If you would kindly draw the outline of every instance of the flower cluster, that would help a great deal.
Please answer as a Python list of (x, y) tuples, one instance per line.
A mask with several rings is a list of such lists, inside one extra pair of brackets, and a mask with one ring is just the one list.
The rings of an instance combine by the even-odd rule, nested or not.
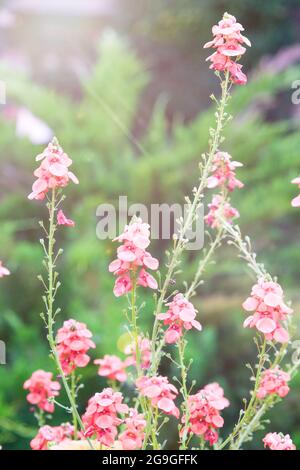
[(150, 243), (150, 232), (148, 224), (142, 223), (141, 219), (136, 219), (126, 226), (123, 233), (115, 239), (123, 244), (117, 249), (117, 259), (110, 263), (108, 270), (117, 276), (114, 288), (114, 293), (116, 297), (122, 296), (132, 290), (133, 285), (132, 272), (136, 277), (136, 284), (144, 287), (148, 287), (152, 289), (157, 289), (157, 282), (154, 277), (147, 272), (146, 269), (156, 270), (159, 264), (157, 259), (153, 258), (146, 250)]
[[(147, 338), (139, 336), (138, 339), (138, 346), (140, 354), (141, 366), (142, 369), (147, 369), (150, 367), (151, 355), (151, 341)], [(136, 365), (136, 351), (134, 343), (129, 343), (125, 348), (124, 353), (128, 356), (125, 362), (127, 366)]]
[(239, 167), (243, 166), (243, 164), (239, 162), (231, 160), (231, 156), (226, 152), (219, 151), (215, 155), (213, 161), (213, 165), (211, 170), (212, 174), (207, 180), (207, 188), (211, 189), (218, 187), (226, 187), (229, 191), (233, 191), (236, 188), (243, 188), (244, 184), (236, 178), (235, 169)]
[(178, 391), (174, 385), (170, 384), (167, 377), (158, 376), (154, 377), (148, 377), (144, 376), (137, 379), (136, 384), (137, 388), (142, 396), (149, 398), (152, 406), (157, 408), (161, 410), (166, 414), (175, 416), (177, 419), (179, 416), (179, 410), (175, 405), (174, 401), (178, 393)]
[(220, 224), (219, 217), (223, 217), (227, 222), (231, 223), (233, 219), (234, 219), (239, 217), (239, 213), (236, 209), (231, 206), (229, 202), (226, 201), (222, 195), (218, 194), (213, 196), (212, 203), (208, 204), (209, 210), (208, 214), (204, 217), (205, 223), (213, 228), (219, 228)]
[(158, 315), (158, 319), (163, 320), (165, 325), (168, 325), (168, 328), (165, 333), (165, 339), (166, 343), (176, 343), (183, 334), (183, 329), (188, 330), (192, 329), (193, 327), (200, 331), (202, 328), (200, 323), (195, 319), (196, 315), (196, 311), (192, 303), (187, 300), (181, 293), (175, 295), (172, 301), (166, 304), (169, 308), (166, 313), (162, 313)]
[[(218, 441), (218, 434), (217, 430), (223, 426), (224, 421), (220, 413), (220, 411), (229, 406), (229, 401), (224, 396), (224, 392), (217, 382), (207, 385), (196, 394), (194, 395), (190, 395), (188, 399), (189, 418), (188, 427), (188, 431), (200, 436), (204, 436), (204, 439), (212, 445)], [(183, 422), (185, 422), (185, 418), (183, 418)]]
[(10, 275), (10, 271), (3, 265), (2, 261), (0, 261), (0, 278), (2, 278), (2, 277)]
[(87, 328), (85, 324), (71, 319), (64, 322), (63, 327), (58, 330), (56, 338), (58, 356), (64, 373), (67, 375), (71, 373), (76, 367), (84, 367), (90, 362), (90, 358), (86, 353), (91, 348), (95, 348), (95, 343), (91, 340), (92, 334)]
[(285, 397), (289, 392), (289, 388), (288, 383), (290, 379), (290, 375), (286, 372), (281, 370), (278, 366), (272, 369), (268, 369), (263, 372), (257, 393), (257, 397), (261, 399), (265, 398), (268, 395), (273, 395), (273, 394), (277, 395), (281, 398)]
[(39, 450), (37, 451), (45, 450), (49, 450), (50, 446), (59, 444), (64, 441), (69, 441), (73, 434), (74, 430), (73, 426), (68, 423), (57, 426), (52, 426), (46, 425), (41, 427), (37, 435), (31, 440), (30, 445), (33, 450)]
[(88, 437), (96, 436), (96, 440), (110, 448), (114, 443), (118, 434), (118, 426), (123, 423), (123, 419), (118, 416), (121, 414), (128, 413), (128, 406), (122, 403), (124, 398), (120, 392), (115, 392), (110, 388), (106, 388), (101, 393), (97, 393), (92, 397), (90, 399), (85, 413), (82, 417), (82, 420), (85, 427), (85, 436)]
[(121, 382), (126, 381), (127, 375), (125, 371), (127, 364), (123, 361), (117, 356), (113, 355), (106, 355), (101, 359), (96, 359), (93, 364), (99, 365), (98, 375), (105, 377), (111, 380), (115, 380)]
[(78, 184), (78, 179), (69, 169), (69, 167), (72, 163), (72, 161), (59, 145), (55, 138), (44, 150), (43, 152), (36, 157), (36, 161), (41, 161), (40, 166), (33, 172), (37, 179), (33, 184), (31, 193), (27, 198), (32, 199), (43, 200), (48, 190), (67, 186), (70, 181), (72, 181), (76, 184)]
[[(291, 203), (293, 207), (300, 207), (300, 194), (294, 198)], [(292, 184), (297, 184), (300, 189), (300, 176), (296, 178), (291, 181)]]
[(244, 36), (241, 33), (244, 29), (242, 25), (236, 22), (236, 18), (228, 13), (225, 13), (222, 20), (217, 25), (213, 26), (212, 31), (214, 39), (204, 45), (204, 48), (214, 48), (215, 52), (207, 58), (211, 63), (210, 68), (219, 71), (229, 71), (231, 79), (235, 84), (245, 84), (247, 81), (247, 77), (242, 71), (242, 65), (236, 61), (247, 51), (243, 45), (251, 46), (250, 41)]
[(250, 298), (249, 296), (243, 304), (243, 308), (247, 311), (254, 311), (254, 314), (247, 318), (244, 323), (244, 327), (256, 327), (258, 331), (262, 332), (267, 340), (275, 340), (281, 343), (285, 343), (289, 341), (289, 336), (288, 331), (281, 326), (281, 322), (287, 318), (287, 315), (293, 313), (292, 309), (285, 304), (283, 300), (283, 291), (281, 287), (278, 283), (271, 281), (265, 281), (264, 279), (260, 279), (257, 284), (253, 286)]
[(267, 448), (267, 447), (271, 450), (283, 451), (284, 450), (296, 450), (296, 448), (292, 441), (292, 440), (288, 434), (284, 435), (280, 433), (268, 433), (263, 439), (264, 447)]
[(52, 381), (53, 373), (40, 370), (36, 370), (29, 379), (24, 382), (23, 388), (30, 391), (27, 396), (27, 400), (30, 404), (35, 405), (39, 408), (49, 413), (54, 413), (54, 403), (47, 400), (54, 397), (58, 395), (61, 387), (58, 381)]
[(119, 436), (118, 440), (121, 445), (123, 450), (137, 450), (142, 448), (143, 443), (145, 436), (145, 432), (144, 432), (146, 425), (146, 421), (143, 415), (138, 413), (136, 409), (129, 409), (129, 416), (125, 420), (125, 428)]

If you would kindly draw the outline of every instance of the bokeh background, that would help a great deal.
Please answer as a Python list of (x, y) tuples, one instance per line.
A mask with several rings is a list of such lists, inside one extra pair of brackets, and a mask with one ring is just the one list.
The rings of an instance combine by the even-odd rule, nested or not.
[[(112, 296), (113, 279), (106, 269), (116, 250), (110, 241), (99, 241), (96, 236), (96, 207), (103, 202), (117, 203), (119, 195), (127, 195), (130, 203), (181, 202), (197, 181), (197, 166), (201, 153), (207, 148), (208, 128), (214, 119), (209, 94), (218, 92), (218, 83), (205, 62), (206, 52), (201, 47), (211, 36), (210, 29), (226, 11), (235, 15), (244, 26), (253, 46), (243, 58), (250, 83), (245, 87), (235, 87), (230, 109), (235, 118), (226, 129), (226, 149), (245, 166), (238, 172), (246, 187), (233, 196), (233, 203), (241, 213), (240, 224), (244, 233), (249, 233), (258, 256), (279, 279), (295, 309), (295, 321), (299, 326), (300, 232), (300, 212), (289, 205), (297, 190), (289, 181), (300, 172), (300, 105), (291, 104), (292, 83), (300, 77), (300, 5), (298, 0), (231, 0), (12, 0), (0, 3), (0, 80), (6, 84), (6, 103), (0, 105), (0, 258), (13, 274), (0, 282), (0, 338), (7, 343), (7, 365), (0, 365), (0, 444), (7, 449), (29, 449), (29, 441), (36, 432), (36, 423), (27, 403), (22, 385), (36, 368), (55, 371), (48, 355), (44, 329), (39, 315), (42, 307), (38, 274), (41, 270), (42, 254), (38, 221), (46, 215), (44, 205), (27, 199), (33, 180), (34, 159), (54, 132), (73, 161), (81, 185), (67, 189), (67, 214), (76, 221), (76, 230), (60, 230), (60, 242), (65, 250), (59, 266), (63, 287), (57, 296), (62, 312), (57, 324), (70, 317), (84, 321), (93, 332), (97, 347), (92, 353), (93, 359), (106, 353), (122, 355), (122, 339), (125, 331), (122, 311), (126, 301)], [(190, 375), (199, 388), (214, 380), (220, 381), (232, 406), (224, 411), (225, 433), (231, 429), (249, 389), (249, 371), (244, 365), (257, 359), (252, 333), (241, 328), (245, 315), (240, 305), (248, 294), (253, 278), (232, 248), (224, 246), (217, 252), (216, 265), (210, 267), (194, 301), (204, 328), (201, 334), (189, 334), (188, 354), (193, 360)], [(273, 421), (267, 430), (288, 432), (300, 447), (300, 375), (294, 379), (291, 394), (268, 415)], [(83, 373), (86, 388), (80, 392), (83, 407), (89, 396), (102, 388), (104, 383), (96, 374), (96, 367), (90, 364)], [(183, 262), (183, 274), (177, 280), (179, 289), (183, 279), (191, 281), (199, 254), (193, 252)], [(146, 333), (152, 320), (152, 299), (148, 296), (141, 320)], [(166, 242), (152, 243), (152, 252), (161, 259), (163, 273)], [(170, 448), (176, 443), (176, 422), (171, 422), (168, 432)], [(178, 371), (166, 360), (161, 371), (171, 377)], [(262, 448), (259, 432), (248, 446), (253, 449)], [(58, 424), (65, 417), (58, 409), (52, 423)]]

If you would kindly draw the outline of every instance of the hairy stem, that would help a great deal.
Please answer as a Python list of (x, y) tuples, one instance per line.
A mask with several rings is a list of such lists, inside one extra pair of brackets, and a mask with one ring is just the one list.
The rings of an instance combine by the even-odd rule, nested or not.
[(206, 187), (214, 156), (222, 140), (222, 132), (224, 127), (226, 115), (225, 111), (229, 98), (229, 73), (226, 71), (225, 79), (221, 82), (222, 94), (217, 106), (216, 117), (216, 128), (210, 131), (211, 136), (209, 150), (204, 159), (201, 169), (201, 175), (199, 184), (197, 188), (194, 192), (194, 196), (193, 200), (190, 204), (186, 217), (179, 228), (179, 232), (178, 239), (174, 241), (174, 246), (168, 267), (165, 279), (160, 292), (155, 311), (155, 317), (152, 335), (152, 365), (151, 370), (152, 374), (156, 374), (159, 362), (155, 350), (159, 326), (159, 322), (156, 315), (161, 312), (164, 304), (168, 289), (174, 273), (180, 261), (180, 257), (186, 246), (188, 241), (186, 237), (197, 215), (197, 211), (201, 203), (203, 197), (203, 193)]

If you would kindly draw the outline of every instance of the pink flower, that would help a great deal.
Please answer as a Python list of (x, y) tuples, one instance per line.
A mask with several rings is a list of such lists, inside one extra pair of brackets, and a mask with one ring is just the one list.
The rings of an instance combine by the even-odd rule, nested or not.
[(131, 291), (132, 287), (132, 284), (130, 276), (126, 274), (118, 277), (115, 282), (114, 290), (113, 291), (115, 296), (118, 297), (119, 297)]
[(57, 216), (57, 221), (58, 225), (63, 225), (71, 227), (73, 227), (75, 226), (75, 222), (72, 220), (67, 218), (61, 209), (60, 211), (59, 209)]
[(169, 383), (167, 377), (158, 376), (154, 377), (148, 377), (144, 376), (136, 379), (136, 384), (137, 388), (142, 396), (149, 398), (152, 406), (162, 410), (165, 414), (169, 415), (169, 414), (179, 418), (179, 411), (174, 402), (178, 392), (175, 386)]
[(229, 204), (229, 202), (224, 201), (224, 198), (220, 195), (214, 195), (211, 204), (208, 204), (209, 210), (208, 214), (204, 217), (205, 223), (213, 228), (217, 228), (220, 226), (219, 217), (223, 217), (227, 222), (231, 223), (233, 219), (238, 218), (239, 216), (239, 212)]
[(268, 433), (263, 439), (264, 447), (266, 448), (267, 447), (271, 450), (277, 450), (281, 451), (286, 450), (296, 450), (296, 448), (292, 441), (292, 440), (288, 434), (286, 435), (281, 434), (283, 433), (277, 433), (273, 432), (275, 433)]
[(115, 380), (121, 382), (126, 381), (127, 375), (125, 371), (126, 365), (120, 358), (114, 355), (105, 355), (102, 359), (98, 359), (93, 362), (100, 366), (97, 374), (103, 377), (106, 377), (111, 380)]
[(34, 174), (37, 178), (32, 187), (32, 191), (28, 198), (33, 199), (42, 200), (50, 189), (66, 187), (71, 180), (76, 184), (78, 184), (78, 180), (74, 174), (68, 169), (72, 162), (72, 161), (59, 145), (55, 137), (44, 150), (41, 154), (36, 157), (36, 160), (41, 162), (40, 166), (35, 170)]
[(59, 391), (61, 387), (58, 381), (52, 381), (53, 374), (42, 370), (36, 370), (29, 379), (25, 381), (23, 387), (25, 390), (29, 390), (29, 394), (26, 396), (27, 400), (30, 404), (35, 405), (39, 408), (49, 413), (54, 413), (54, 403), (49, 402), (48, 399), (59, 395)]
[(138, 276), (137, 283), (139, 285), (144, 287), (148, 287), (155, 290), (156, 288), (157, 290), (158, 286), (157, 282), (153, 276), (148, 273), (143, 269), (141, 269)]
[(224, 152), (217, 152), (214, 157), (213, 161), (212, 170), (212, 176), (209, 177), (207, 181), (207, 188), (213, 188), (225, 186), (229, 191), (233, 191), (236, 188), (241, 188), (244, 186), (242, 182), (237, 179), (235, 173), (235, 169), (243, 165), (239, 162), (235, 161), (231, 161), (231, 157), (228, 153)]
[(85, 427), (85, 436), (90, 437), (95, 436), (100, 443), (110, 447), (113, 445), (118, 433), (118, 426), (123, 423), (123, 419), (118, 416), (121, 414), (128, 413), (128, 406), (123, 403), (123, 395), (119, 392), (115, 392), (110, 388), (106, 388), (101, 393), (97, 393), (92, 397), (90, 399), (85, 413), (82, 417), (82, 420)]
[(173, 300), (167, 304), (166, 304), (169, 308), (166, 313), (162, 313), (158, 315), (158, 319), (163, 320), (165, 325), (169, 325), (169, 326), (165, 333), (165, 339), (167, 343), (176, 343), (183, 334), (183, 329), (188, 330), (192, 329), (193, 327), (200, 331), (202, 330), (201, 324), (196, 320), (196, 312), (197, 312), (191, 302), (190, 302), (180, 293), (175, 295)]
[(123, 450), (137, 450), (142, 448), (143, 443), (145, 436), (145, 432), (144, 432), (146, 425), (146, 421), (143, 415), (138, 413), (136, 409), (129, 409), (129, 417), (125, 419), (125, 430), (119, 435), (118, 440), (121, 443)]
[[(224, 396), (224, 392), (217, 382), (207, 385), (196, 394), (194, 395), (190, 395), (188, 399), (189, 417), (188, 431), (197, 435), (203, 435), (205, 440), (209, 442), (211, 446), (218, 441), (218, 434), (217, 430), (223, 426), (224, 421), (220, 414), (220, 411), (229, 406), (229, 401)], [(185, 424), (185, 418), (181, 421)]]
[(37, 451), (45, 450), (49, 450), (51, 445), (56, 445), (64, 441), (69, 441), (73, 434), (74, 430), (73, 426), (68, 423), (57, 426), (50, 426), (46, 425), (40, 428), (38, 433), (35, 438), (31, 440), (30, 445), (33, 450), (39, 450)]
[[(300, 207), (300, 194), (292, 200), (291, 205), (294, 207)], [(297, 184), (300, 189), (300, 176), (296, 178), (291, 181), (292, 184)]]
[(265, 281), (264, 279), (260, 279), (257, 284), (253, 286), (250, 298), (249, 296), (243, 304), (243, 308), (247, 311), (253, 311), (254, 313), (247, 318), (244, 323), (244, 327), (256, 327), (258, 331), (262, 332), (267, 340), (274, 340), (283, 343), (287, 343), (289, 340), (289, 335), (287, 330), (282, 327), (281, 322), (286, 320), (287, 316), (294, 311), (284, 303), (282, 287), (279, 284), (272, 281)]
[(131, 273), (134, 272), (136, 277), (136, 284), (144, 287), (148, 287), (152, 289), (157, 289), (158, 285), (154, 277), (147, 272), (146, 269), (156, 270), (159, 264), (158, 260), (145, 250), (150, 243), (150, 232), (148, 224), (142, 223), (141, 219), (133, 219), (131, 223), (125, 227), (124, 232), (115, 239), (123, 244), (117, 249), (117, 258), (109, 264), (109, 271), (113, 273), (117, 277), (114, 288), (114, 293), (116, 297), (126, 294), (132, 290), (133, 286)]
[[(140, 337), (138, 339), (138, 344), (141, 360), (141, 368), (143, 369), (147, 369), (150, 367), (151, 355), (151, 343), (149, 339)], [(128, 366), (132, 365), (136, 365), (136, 354), (135, 345), (136, 344), (132, 343), (128, 345), (127, 345), (124, 352), (128, 357), (125, 361), (126, 365)]]
[(288, 382), (290, 379), (290, 375), (286, 372), (282, 371), (277, 365), (274, 369), (268, 369), (263, 372), (257, 393), (257, 397), (260, 399), (264, 399), (268, 395), (277, 395), (281, 398), (285, 397), (289, 391)]
[(248, 81), (246, 75), (241, 71), (242, 65), (238, 64), (239, 57), (243, 55), (246, 51), (242, 44), (251, 45), (250, 41), (244, 36), (241, 33), (244, 29), (241, 24), (237, 23), (235, 17), (226, 13), (225, 13), (222, 20), (217, 25), (213, 26), (212, 31), (214, 37), (213, 40), (205, 44), (203, 48), (214, 48), (215, 52), (205, 60), (207, 60), (211, 62), (210, 68), (219, 71), (229, 71), (231, 79), (235, 84), (244, 84)]
[(2, 261), (0, 261), (0, 278), (2, 278), (2, 277), (10, 275), (10, 271), (3, 265)]
[(91, 340), (92, 334), (87, 328), (85, 324), (76, 321), (72, 319), (64, 322), (63, 327), (58, 330), (56, 338), (57, 350), (62, 368), (66, 375), (70, 374), (76, 367), (84, 367), (90, 362), (90, 358), (86, 353), (91, 348), (95, 348), (95, 343)]

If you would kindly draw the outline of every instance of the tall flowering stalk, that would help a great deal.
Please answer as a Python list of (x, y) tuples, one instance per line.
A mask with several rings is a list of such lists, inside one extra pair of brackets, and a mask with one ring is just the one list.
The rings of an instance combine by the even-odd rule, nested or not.
[(49, 216), (49, 224), (46, 228), (42, 221), (40, 224), (46, 234), (47, 240), (41, 239), (40, 241), (44, 251), (45, 256), (44, 261), (44, 266), (47, 272), (47, 280), (45, 280), (41, 274), (39, 277), (45, 289), (45, 294), (43, 297), (46, 311), (41, 315), (45, 323), (47, 330), (47, 338), (49, 343), (51, 354), (63, 383), (71, 408), (75, 431), (77, 428), (77, 422), (83, 430), (84, 427), (77, 408), (76, 401), (75, 383), (76, 379), (72, 376), (70, 387), (61, 361), (59, 355), (55, 339), (54, 327), (55, 319), (60, 310), (54, 308), (54, 304), (57, 291), (60, 286), (56, 269), (56, 263), (58, 258), (62, 252), (61, 248), (55, 253), (55, 235), (58, 223), (56, 219), (56, 215), (59, 207), (64, 198), (61, 193), (61, 189), (67, 186), (71, 180), (77, 185), (78, 181), (74, 174), (68, 169), (72, 161), (64, 152), (55, 137), (42, 154), (37, 156), (36, 160), (41, 162), (40, 166), (35, 170), (34, 174), (37, 178), (32, 187), (32, 191), (28, 197), (31, 199), (42, 200), (47, 199), (47, 205)]
[[(242, 165), (221, 149), (225, 124), (230, 118), (226, 111), (232, 84), (245, 85), (247, 80), (239, 60), (246, 50), (244, 45), (250, 46), (249, 40), (242, 35), (243, 28), (232, 15), (225, 13), (221, 21), (212, 28), (213, 40), (203, 46), (215, 50), (207, 59), (220, 80), (221, 96), (219, 100), (213, 97), (216, 104), (215, 127), (210, 130), (209, 151), (201, 157), (199, 184), (194, 190), (192, 200), (188, 199), (188, 211), (185, 219), (178, 221), (179, 227), (167, 265), (166, 277), (160, 283), (149, 271), (157, 271), (159, 263), (147, 250), (150, 243), (150, 226), (135, 216), (116, 240), (119, 244), (116, 259), (109, 264), (109, 271), (115, 276), (114, 297), (128, 296), (128, 307), (126, 313), (131, 341), (124, 350), (125, 359), (108, 354), (94, 361), (100, 376), (107, 378), (109, 386), (91, 397), (81, 418), (76, 405), (78, 388), (77, 369), (90, 363), (89, 348), (95, 348), (91, 333), (84, 324), (72, 319), (66, 320), (55, 336), (54, 327), (59, 309), (55, 309), (55, 300), (59, 284), (55, 263), (63, 250), (55, 250), (55, 236), (58, 225), (72, 227), (76, 224), (64, 214), (60, 206), (64, 198), (61, 190), (71, 182), (78, 183), (77, 177), (69, 170), (72, 161), (62, 150), (55, 138), (37, 159), (41, 164), (35, 172), (36, 179), (29, 199), (46, 200), (49, 216), (48, 227), (41, 223), (48, 240), (41, 240), (45, 255), (46, 280), (40, 275), (45, 291), (43, 298), (46, 309), (42, 317), (45, 322), (50, 349), (71, 406), (66, 408), (56, 400), (61, 387), (51, 373), (41, 370), (34, 372), (24, 385), (29, 403), (35, 406), (40, 429), (30, 446), (37, 451), (52, 448), (56, 450), (116, 449), (121, 450), (162, 449), (158, 434), (170, 417), (178, 420), (178, 443), (180, 450), (188, 449), (195, 440), (200, 450), (208, 448), (239, 450), (261, 426), (265, 413), (289, 393), (289, 383), (300, 365), (300, 360), (287, 367), (282, 366), (290, 338), (289, 324), (292, 310), (286, 302), (282, 288), (257, 260), (248, 237), (243, 238), (239, 226), (234, 222), (240, 215), (230, 202), (230, 192), (243, 187), (243, 183), (237, 178), (236, 171)], [(222, 387), (214, 382), (203, 386), (195, 392), (193, 383), (189, 388), (189, 367), (185, 355), (190, 330), (202, 331), (202, 326), (197, 319), (197, 311), (191, 301), (202, 281), (203, 275), (216, 250), (224, 241), (235, 246), (255, 275), (256, 281), (242, 308), (249, 314), (244, 323), (244, 328), (252, 328), (256, 333), (255, 342), (259, 352), (256, 370), (252, 369), (254, 386), (233, 430), (223, 441), (218, 437), (224, 422), (222, 412), (229, 404)], [(215, 190), (204, 221), (212, 232), (209, 245), (200, 259), (192, 282), (185, 287), (185, 292), (170, 292), (184, 251), (187, 247), (189, 232), (196, 218), (206, 190)], [(155, 315), (151, 338), (140, 328), (138, 295), (141, 288), (158, 290), (154, 311)], [(175, 345), (178, 356), (166, 355), (180, 370), (179, 388), (165, 376), (159, 374), (159, 368), (166, 345)], [(269, 431), (263, 440), (264, 446), (272, 450), (295, 450), (291, 436)], [(73, 422), (55, 426), (46, 425), (47, 413), (54, 413), (56, 404), (72, 414)], [(134, 407), (130, 407), (119, 388), (130, 379), (135, 390)], [(10, 272), (0, 263), (0, 278)], [(296, 207), (300, 205), (299, 196), (291, 202)], [(292, 182), (300, 185), (298, 177)]]

